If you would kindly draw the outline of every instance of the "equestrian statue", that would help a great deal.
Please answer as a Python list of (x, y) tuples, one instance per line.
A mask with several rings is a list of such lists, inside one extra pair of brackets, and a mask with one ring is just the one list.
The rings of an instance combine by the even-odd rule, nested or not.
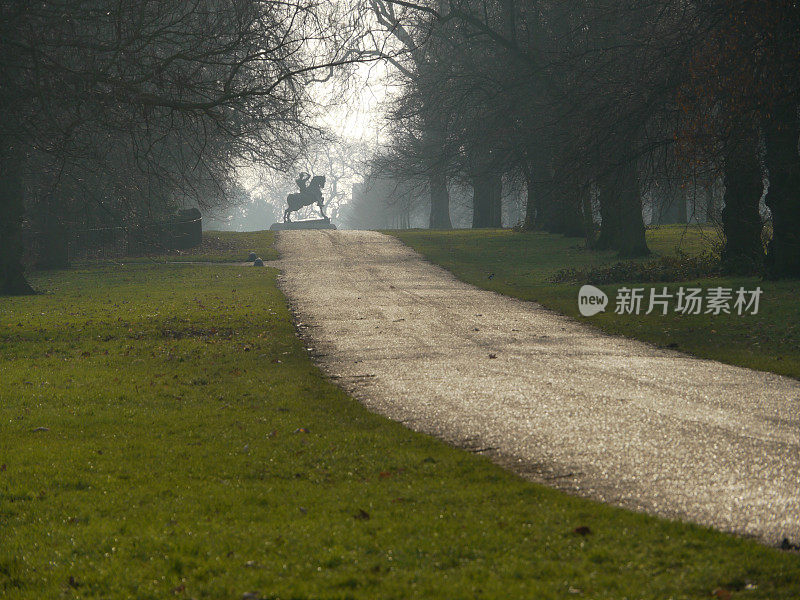
[(301, 172), (296, 180), (300, 192), (287, 195), (287, 202), (288, 206), (284, 214), (284, 223), (291, 223), (291, 213), (297, 211), (306, 206), (316, 204), (323, 218), (329, 221), (329, 217), (324, 212), (324, 201), (321, 190), (325, 187), (326, 179), (324, 175), (311, 177), (307, 172)]

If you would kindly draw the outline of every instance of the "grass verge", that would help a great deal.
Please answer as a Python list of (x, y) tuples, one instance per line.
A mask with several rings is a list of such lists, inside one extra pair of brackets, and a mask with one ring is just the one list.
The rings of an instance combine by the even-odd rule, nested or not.
[[(247, 260), (249, 252), (254, 252), (265, 261), (278, 259), (278, 253), (270, 244), (271, 237), (262, 232), (204, 231), (201, 245), (196, 248), (184, 250), (171, 250), (165, 253), (143, 256), (127, 257), (117, 262), (126, 263), (171, 262), (196, 262), (229, 263), (243, 262)], [(93, 264), (87, 261), (79, 264)]]
[[(128, 264), (94, 265), (32, 277), (43, 295), (0, 299), (0, 596), (12, 598), (239, 598), (252, 591), (262, 598), (708, 598), (714, 590), (740, 598), (795, 598), (800, 574), (800, 556), (699, 527), (652, 518), (576, 498), (520, 480), (480, 457), (456, 450), (371, 413), (326, 380), (311, 363), (295, 333), (273, 270), (223, 265)], [(238, 253), (271, 241), (269, 234), (237, 241)]]
[[(648, 293), (650, 288), (667, 288), (673, 295), (680, 286), (706, 289), (716, 287), (752, 290), (760, 286), (763, 291), (758, 315), (684, 315), (671, 312), (667, 314), (617, 315), (614, 311), (614, 300), (622, 284), (598, 285), (608, 295), (610, 302), (606, 312), (589, 318), (580, 316), (576, 297), (581, 284), (553, 284), (548, 280), (562, 268), (584, 270), (619, 262), (614, 253), (587, 251), (582, 240), (543, 233), (524, 233), (507, 230), (459, 230), (455, 231), (396, 231), (390, 232), (433, 262), (443, 266), (468, 283), (506, 295), (533, 301), (611, 333), (632, 337), (699, 356), (732, 364), (800, 378), (800, 281), (770, 282), (751, 277), (720, 277), (665, 284), (650, 283), (641, 285)], [(670, 255), (680, 251), (691, 255), (710, 250), (719, 242), (714, 232), (695, 227), (665, 226), (647, 231), (649, 247), (657, 254)]]

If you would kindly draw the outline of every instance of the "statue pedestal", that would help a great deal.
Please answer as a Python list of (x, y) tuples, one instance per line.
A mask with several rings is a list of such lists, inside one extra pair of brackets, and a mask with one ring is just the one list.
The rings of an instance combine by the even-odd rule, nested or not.
[(283, 223), (274, 223), (269, 229), (273, 231), (294, 230), (325, 229), (333, 230), (337, 229), (335, 225), (331, 223), (330, 219), (312, 219), (308, 220), (302, 220)]

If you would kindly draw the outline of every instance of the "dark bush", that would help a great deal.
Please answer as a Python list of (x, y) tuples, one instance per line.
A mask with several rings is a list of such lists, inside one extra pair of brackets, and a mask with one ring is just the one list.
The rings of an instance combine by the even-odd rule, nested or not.
[(711, 253), (693, 256), (679, 254), (675, 256), (664, 256), (657, 259), (645, 262), (628, 261), (591, 269), (578, 269), (570, 268), (560, 270), (548, 280), (553, 283), (586, 283), (595, 284), (669, 282), (720, 276), (724, 272), (719, 258)]

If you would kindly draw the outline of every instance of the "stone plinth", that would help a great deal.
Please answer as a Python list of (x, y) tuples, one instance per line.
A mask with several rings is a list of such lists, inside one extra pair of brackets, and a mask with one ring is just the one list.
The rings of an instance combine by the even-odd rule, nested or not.
[(330, 222), (330, 219), (312, 219), (308, 220), (302, 220), (283, 223), (274, 223), (269, 229), (275, 231), (288, 230), (324, 229), (330, 229), (335, 230), (336, 226)]

